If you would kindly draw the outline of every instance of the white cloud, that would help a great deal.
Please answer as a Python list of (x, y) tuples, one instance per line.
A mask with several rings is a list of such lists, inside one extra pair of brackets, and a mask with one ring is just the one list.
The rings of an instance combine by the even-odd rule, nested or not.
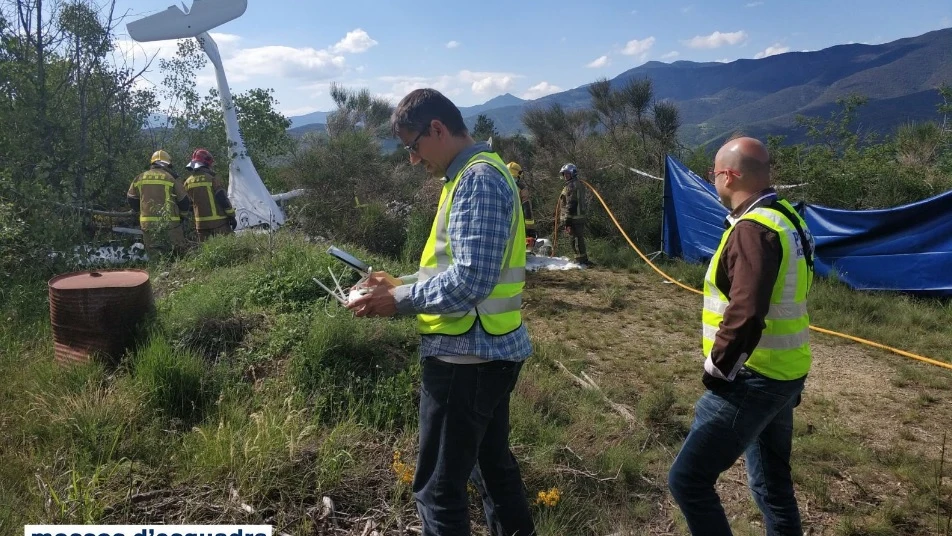
[(723, 58), (715, 60), (715, 62), (722, 63), (728, 63), (734, 61), (733, 59), (727, 58)]
[(331, 50), (335, 53), (339, 54), (344, 53), (349, 53), (354, 54), (361, 53), (378, 44), (378, 42), (374, 40), (363, 30), (359, 28), (347, 33), (344, 38), (335, 44)]
[(763, 5), (763, 2), (761, 1), (753, 1), (755, 2), (750, 2), (746, 4), (746, 7), (751, 8)]
[(539, 98), (543, 96), (558, 92), (562, 90), (559, 86), (554, 85), (544, 81), (529, 88), (522, 96), (522, 98), (531, 100)]
[(621, 53), (627, 55), (633, 55), (644, 54), (650, 50), (655, 42), (655, 38), (653, 36), (640, 40), (632, 40), (627, 42), (626, 46), (622, 49)]
[(411, 76), (382, 76), (378, 78), (379, 81), (390, 85), (390, 91), (381, 92), (381, 95), (392, 100), (397, 101), (411, 91), (416, 89), (430, 87), (438, 90), (448, 96), (457, 96), (463, 94), (467, 89), (478, 96), (487, 93), (504, 92), (509, 90), (516, 79), (523, 77), (515, 73), (499, 72), (478, 72), (463, 70), (454, 75), (442, 75), (433, 77)]
[(458, 47), (462, 44), (459, 42), (454, 40), (450, 40), (445, 46), (449, 49), (453, 49)]
[(283, 108), (282, 113), (287, 116), (296, 116), (305, 115), (314, 112), (321, 111), (316, 108), (312, 105), (307, 106), (295, 107), (284, 109)]
[(667, 53), (666, 53), (661, 56), (661, 59), (666, 60), (668, 60), (676, 58), (680, 55), (678, 51), (672, 51)]
[(266, 46), (240, 50), (226, 65), (226, 70), (237, 82), (256, 76), (265, 76), (314, 80), (323, 80), (339, 76), (345, 71), (345, 57), (327, 50), (318, 50), (311, 48), (298, 48), (283, 46)]
[(637, 15), (638, 11), (639, 10), (632, 10), (631, 13), (633, 15)]
[(692, 12), (695, 6), (691, 5), (687, 5), (689, 6), (681, 7), (679, 11), (683, 14), (688, 14)]
[(408, 93), (416, 89), (431, 87), (445, 93), (448, 88), (451, 81), (451, 77), (442, 77), (443, 81), (437, 78), (429, 78), (417, 76), (384, 76), (377, 78), (382, 82), (390, 84), (390, 91), (384, 94), (394, 100), (399, 100)]
[(600, 68), (606, 66), (610, 64), (610, 60), (607, 55), (603, 55), (596, 59), (586, 65), (586, 67), (591, 68)]
[(768, 47), (763, 51), (755, 54), (754, 58), (759, 59), (778, 54), (789, 52), (790, 49), (791, 48), (778, 43)]
[(228, 48), (233, 46), (239, 42), (242, 38), (238, 35), (234, 34), (211, 32), (210, 34), (213, 39), (219, 47), (221, 51), (221, 49)]
[(734, 45), (739, 43), (747, 38), (746, 32), (740, 31), (723, 33), (717, 31), (707, 36), (696, 36), (683, 43), (692, 48), (718, 48), (725, 45)]
[(496, 91), (507, 91), (510, 87), (517, 75), (510, 73), (488, 72), (475, 72), (464, 70), (458, 74), (461, 81), (471, 84), (471, 89), (473, 93), (480, 94)]

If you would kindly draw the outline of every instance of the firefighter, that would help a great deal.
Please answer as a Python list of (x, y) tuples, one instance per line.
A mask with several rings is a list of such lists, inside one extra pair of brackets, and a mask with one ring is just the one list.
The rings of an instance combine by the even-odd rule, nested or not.
[(169, 154), (163, 150), (157, 150), (152, 154), (149, 169), (136, 177), (131, 184), (127, 193), (127, 200), (131, 208), (139, 214), (140, 227), (143, 232), (143, 241), (148, 253), (181, 253), (188, 249), (189, 243), (186, 239), (183, 230), (183, 219), (191, 207), (191, 202), (180, 180), (173, 170)]
[(586, 266), (591, 265), (587, 255), (584, 233), (585, 221), (583, 206), (583, 193), (580, 187), (577, 167), (571, 163), (567, 163), (560, 170), (560, 174), (564, 180), (565, 184), (560, 195), (561, 211), (560, 218), (564, 229), (568, 235), (572, 237), (572, 244), (576, 262)]
[(203, 148), (198, 148), (193, 153), (187, 168), (192, 172), (185, 182), (185, 188), (192, 203), (197, 237), (200, 243), (214, 235), (225, 234), (231, 234), (237, 226), (235, 211), (229, 200), (225, 189), (213, 170), (214, 159), (209, 151)]
[(533, 217), (532, 208), (528, 187), (523, 177), (523, 170), (519, 163), (513, 161), (507, 164), (510, 173), (515, 180), (518, 188), (523, 211), (526, 233), (526, 242), (527, 250), (531, 251), (537, 238), (537, 234)]

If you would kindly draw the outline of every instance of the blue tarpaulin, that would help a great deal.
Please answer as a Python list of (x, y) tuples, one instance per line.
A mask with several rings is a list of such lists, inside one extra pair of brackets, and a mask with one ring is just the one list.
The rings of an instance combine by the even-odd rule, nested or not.
[[(851, 211), (800, 203), (794, 204), (805, 220), (816, 241), (816, 272), (823, 277), (833, 273), (852, 288), (864, 290), (891, 290), (927, 295), (952, 296), (952, 191), (922, 201), (890, 209)], [(666, 159), (662, 249), (666, 255), (700, 263), (709, 261), (723, 232), (727, 211), (719, 202), (714, 187), (693, 173), (671, 156)]]

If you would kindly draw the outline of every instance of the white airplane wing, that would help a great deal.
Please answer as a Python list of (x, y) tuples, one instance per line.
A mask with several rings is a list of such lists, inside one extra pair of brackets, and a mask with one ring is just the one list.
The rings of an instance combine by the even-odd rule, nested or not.
[(241, 16), (247, 8), (247, 0), (194, 0), (191, 8), (187, 13), (177, 6), (171, 6), (166, 10), (129, 23), (127, 27), (130, 36), (137, 42), (145, 42), (161, 40), (178, 39), (194, 37)]

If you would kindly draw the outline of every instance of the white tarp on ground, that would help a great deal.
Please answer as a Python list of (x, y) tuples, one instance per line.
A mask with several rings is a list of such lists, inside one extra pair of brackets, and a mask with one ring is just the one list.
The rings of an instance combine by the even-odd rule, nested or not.
[(527, 255), (526, 262), (526, 271), (553, 270), (562, 270), (583, 269), (584, 267), (580, 264), (563, 257), (552, 257), (533, 255)]
[[(73, 250), (72, 257), (72, 261), (81, 266), (109, 264), (109, 265), (124, 264), (130, 262), (147, 260), (148, 258), (144, 247), (141, 242), (136, 242), (130, 246), (110, 245), (98, 247), (86, 245), (76, 246)], [(63, 254), (54, 252), (50, 255), (54, 257), (64, 256)]]

